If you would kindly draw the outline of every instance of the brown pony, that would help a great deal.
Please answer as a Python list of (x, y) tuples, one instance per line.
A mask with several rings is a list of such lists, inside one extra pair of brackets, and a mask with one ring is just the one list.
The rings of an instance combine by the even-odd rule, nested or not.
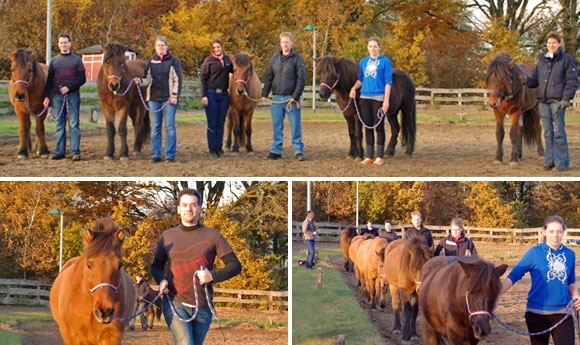
[(148, 111), (141, 96), (139, 88), (133, 83), (133, 79), (144, 75), (144, 69), (146, 62), (142, 60), (134, 60), (126, 61), (125, 53), (129, 47), (116, 43), (107, 43), (102, 46), (104, 53), (103, 63), (99, 71), (97, 85), (102, 111), (106, 119), (107, 135), (107, 147), (104, 159), (113, 159), (115, 148), (115, 113), (119, 116), (118, 132), (121, 144), (120, 157), (123, 160), (129, 159), (129, 151), (127, 143), (127, 117), (131, 118), (135, 134), (135, 139), (133, 150), (136, 154), (140, 154), (143, 145), (147, 143), (150, 137), (151, 124)]
[(356, 234), (357, 236), (356, 227), (352, 226), (348, 226), (342, 230), (340, 237), (340, 245), (343, 253), (344, 261), (345, 259), (344, 267), (345, 271), (349, 272), (349, 269), (352, 269), (352, 262), (349, 257), (349, 247), (353, 238)]
[[(162, 312), (162, 305), (163, 301), (161, 296), (155, 300), (155, 301), (150, 307), (146, 309), (145, 314), (147, 319), (148, 329), (152, 329), (154, 325), (154, 321), (156, 317), (159, 322)], [(158, 292), (150, 288), (153, 292), (154, 291), (156, 295)], [(146, 302), (150, 302), (152, 301), (148, 301)]]
[(366, 238), (360, 235), (355, 235), (352, 240), (348, 250), (348, 255), (352, 263), (352, 268), (354, 272), (357, 279), (357, 287), (361, 289), (363, 288), (362, 283), (363, 285), (363, 280), (360, 275), (360, 271), (357, 267), (357, 253), (360, 246)]
[(400, 314), (402, 308), (404, 320), (402, 332), (402, 341), (409, 341), (412, 336), (417, 336), (416, 327), (416, 320), (418, 313), (417, 290), (421, 283), (421, 270), (423, 266), (432, 256), (432, 252), (420, 236), (414, 236), (407, 240), (398, 239), (392, 242), (387, 246), (384, 255), (384, 264), (380, 272), (384, 283), (389, 285), (392, 302), (392, 306), (395, 317), (393, 332), (397, 333), (401, 332), (401, 318)]
[(519, 77), (523, 75), (531, 75), (534, 69), (532, 64), (516, 64), (514, 59), (506, 53), (500, 53), (490, 62), (487, 72), (486, 83), (489, 94), (488, 102), (493, 110), (496, 122), (496, 139), (497, 143), (495, 163), (503, 163), (504, 120), (507, 114), (510, 120), (510, 130), (509, 135), (512, 146), (511, 150), (510, 165), (518, 165), (522, 155), (522, 140), (529, 146), (536, 143), (538, 155), (541, 159), (544, 154), (541, 138), (542, 131), (537, 99), (535, 93), (523, 84)]
[(377, 296), (380, 290), (380, 297), (379, 310), (383, 310), (385, 305), (386, 295), (386, 286), (380, 279), (379, 273), (382, 266), (383, 266), (384, 254), (388, 244), (386, 239), (379, 237), (375, 237), (371, 239), (363, 241), (357, 252), (357, 261), (360, 271), (360, 275), (364, 280), (365, 292), (371, 309), (375, 309)]
[[(261, 95), (261, 82), (257, 73), (254, 71), (252, 62), (253, 56), (241, 53), (230, 57), (234, 65), (234, 71), (230, 78), (229, 91), (230, 101), (227, 116), (226, 130), (227, 136), (226, 147), (233, 152), (239, 152), (239, 147), (245, 145), (247, 152), (254, 152), (251, 141), (252, 127), (251, 122), (254, 110)], [(233, 144), (232, 141), (232, 131), (233, 133)]]
[(491, 314), (501, 288), (500, 276), (506, 272), (507, 265), (503, 264), (495, 267), (490, 263), (475, 257), (437, 257), (430, 260), (422, 267), (422, 285), (419, 292), (419, 306), (423, 317), (422, 328), (423, 342), (427, 345), (439, 345), (444, 344), (443, 338), (444, 334), (450, 344), (478, 344), (479, 340), (484, 340), (491, 330)]
[(59, 327), (61, 337), (66, 345), (80, 345), (121, 344), (124, 329), (135, 309), (135, 292), (131, 278), (122, 269), (122, 245), (125, 238), (124, 232), (116, 226), (111, 217), (97, 219), (92, 229), (83, 230), (84, 251), (82, 255), (71, 259), (63, 265), (62, 272), (57, 276), (50, 293), (50, 305), (52, 314)]
[[(9, 99), (14, 108), (14, 112), (19, 122), (19, 145), (17, 156), (20, 160), (28, 158), (28, 154), (35, 150), (37, 155), (44, 157), (49, 157), (49, 152), (45, 137), (45, 130), (44, 123), (47, 113), (47, 109), (43, 104), (48, 69), (47, 65), (38, 62), (37, 53), (33, 50), (21, 48), (14, 52), (9, 53), (8, 56), (11, 61), (11, 77), (8, 87)], [(30, 137), (31, 122), (30, 117), (34, 116), (36, 124), (35, 129), (36, 134), (34, 148), (33, 148)]]

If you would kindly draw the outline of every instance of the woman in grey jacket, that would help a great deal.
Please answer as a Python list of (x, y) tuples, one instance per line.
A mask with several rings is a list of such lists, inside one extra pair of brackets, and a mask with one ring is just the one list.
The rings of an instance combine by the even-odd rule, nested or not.
[(574, 97), (578, 86), (577, 64), (573, 57), (562, 50), (562, 36), (556, 32), (550, 32), (547, 37), (547, 52), (540, 53), (538, 63), (531, 77), (527, 77), (524, 81), (531, 88), (537, 88), (536, 92), (539, 104), (539, 111), (541, 116), (546, 148), (544, 155), (544, 169), (549, 170), (555, 168), (560, 171), (566, 171), (569, 167), (569, 151), (565, 126), (565, 111)]

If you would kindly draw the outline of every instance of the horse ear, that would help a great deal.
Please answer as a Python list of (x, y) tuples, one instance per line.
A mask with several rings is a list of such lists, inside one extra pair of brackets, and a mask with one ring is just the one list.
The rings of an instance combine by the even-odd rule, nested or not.
[(235, 60), (235, 55), (229, 55), (230, 60), (234, 63), (235, 63), (236, 59)]
[(253, 54), (249, 54), (248, 56), (251, 62), (254, 58), (256, 56)]
[(35, 59), (36, 61), (37, 55), (36, 51), (31, 51), (29, 55), (30, 59), (34, 61)]
[(508, 64), (508, 66), (510, 69), (516, 64), (515, 59), (512, 59)]
[(83, 239), (85, 243), (86, 244), (90, 243), (93, 239), (94, 237), (94, 233), (93, 231), (89, 229), (85, 229), (83, 232)]
[(501, 264), (503, 265), (496, 266), (495, 268), (495, 272), (499, 278), (500, 277), (507, 271), (508, 265), (506, 264)]
[(123, 230), (118, 230), (116, 234), (115, 235), (116, 239), (121, 243), (123, 243), (123, 242), (125, 238), (125, 234)]
[(16, 53), (15, 55), (15, 52), (10, 52), (9, 51), (8, 56), (11, 61), (14, 61)]

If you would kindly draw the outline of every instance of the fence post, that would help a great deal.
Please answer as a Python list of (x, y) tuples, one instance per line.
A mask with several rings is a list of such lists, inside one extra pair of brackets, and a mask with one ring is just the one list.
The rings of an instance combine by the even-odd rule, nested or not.
[(321, 267), (319, 267), (318, 270), (317, 275), (318, 289), (320, 289), (322, 285), (323, 281), (322, 276), (323, 278), (323, 272)]

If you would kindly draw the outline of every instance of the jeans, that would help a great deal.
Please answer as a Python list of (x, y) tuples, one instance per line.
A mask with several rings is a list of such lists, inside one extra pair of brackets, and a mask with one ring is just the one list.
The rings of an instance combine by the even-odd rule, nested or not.
[(565, 109), (560, 108), (559, 102), (553, 102), (549, 103), (539, 103), (539, 110), (541, 117), (542, 124), (545, 142), (544, 166), (548, 168), (556, 167), (558, 169), (565, 169), (569, 168), (570, 161), (566, 130), (565, 129)]
[[(137, 303), (135, 314), (136, 315), (141, 314), (138, 316), (140, 317), (141, 325), (142, 329), (145, 330), (148, 328), (147, 318), (145, 313), (140, 314), (143, 310), (148, 303), (144, 301)], [(133, 330), (135, 323), (135, 318), (130, 319), (129, 327)], [(154, 306), (149, 307), (153, 309)]]
[(313, 266), (314, 262), (315, 252), (315, 241), (313, 240), (305, 240), (305, 242), (307, 250), (307, 257), (306, 261), (308, 266)]
[(207, 90), (208, 105), (205, 108), (206, 119), (208, 128), (207, 133), (208, 146), (210, 150), (217, 148), (221, 148), (223, 144), (224, 128), (227, 113), (229, 105), (229, 95), (226, 91), (219, 93), (213, 90)]
[(196, 318), (190, 322), (186, 322), (182, 321), (174, 315), (170, 305), (172, 302), (180, 319), (189, 319), (194, 313), (196, 308), (188, 307), (179, 302), (175, 301), (170, 302), (170, 298), (163, 298), (163, 311), (166, 322), (172, 335), (174, 345), (202, 345), (205, 339), (207, 333), (210, 327), (212, 316), (211, 310), (207, 306), (199, 308)]
[(291, 111), (286, 110), (288, 105), (285, 101), (292, 97), (289, 95), (273, 95), (273, 102), (271, 106), (272, 125), (273, 133), (273, 141), (270, 152), (281, 155), (282, 151), (284, 131), (284, 119), (287, 114), (291, 130), (292, 143), (295, 154), (304, 154), (303, 150), (304, 146), (302, 141), (301, 120), (301, 112), (296, 103), (292, 103)]
[(165, 132), (166, 136), (165, 145), (165, 159), (175, 160), (176, 151), (176, 140), (175, 117), (177, 108), (177, 104), (173, 105), (165, 102), (153, 101), (148, 102), (151, 112), (152, 125), (151, 134), (151, 141), (153, 157), (156, 158), (161, 158), (162, 138), (161, 127), (163, 122), (165, 122)]
[(55, 131), (56, 147), (55, 154), (62, 155), (66, 155), (66, 123), (68, 118), (70, 130), (70, 152), (74, 155), (80, 155), (80, 144), (81, 134), (79, 124), (80, 98), (80, 93), (71, 93), (64, 95), (56, 92), (52, 97), (51, 101), (52, 105), (52, 113), (56, 120), (56, 133)]

